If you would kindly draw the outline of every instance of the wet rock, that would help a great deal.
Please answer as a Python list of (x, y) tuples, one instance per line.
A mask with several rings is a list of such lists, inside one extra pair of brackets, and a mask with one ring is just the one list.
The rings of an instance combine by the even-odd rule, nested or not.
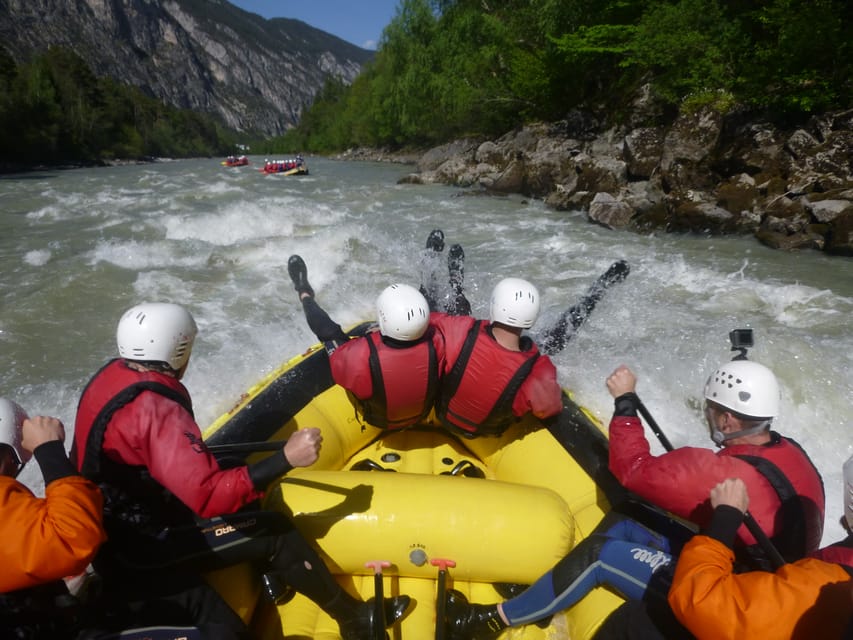
[(603, 128), (595, 117), (583, 112), (573, 112), (568, 119), (555, 123), (538, 123), (509, 132), (494, 141), (461, 140), (429, 151), (419, 162), (421, 181), (476, 186), (493, 193), (516, 193), (539, 198), (556, 210), (586, 210), (590, 221), (609, 227), (638, 230), (695, 231), (711, 234), (754, 234), (763, 244), (784, 250), (816, 249), (839, 255), (851, 255), (853, 202), (853, 111), (825, 115), (787, 132), (770, 123), (751, 120), (739, 111), (725, 116), (706, 108), (695, 113), (681, 116), (667, 123), (635, 119), (641, 126)]
[(588, 215), (590, 219), (612, 229), (624, 228), (628, 226), (634, 214), (634, 210), (626, 203), (616, 199), (611, 195), (605, 192), (599, 192), (594, 197), (589, 207)]

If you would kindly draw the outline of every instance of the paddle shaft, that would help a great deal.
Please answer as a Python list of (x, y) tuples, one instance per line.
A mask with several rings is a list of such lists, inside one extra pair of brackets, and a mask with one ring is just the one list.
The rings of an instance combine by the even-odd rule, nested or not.
[(438, 579), (436, 605), (436, 615), (435, 640), (444, 640), (446, 636), (445, 624), (446, 594), (447, 567), (456, 567), (456, 562), (451, 560), (442, 558), (435, 558), (430, 561), (432, 565), (439, 568), (437, 579)]
[[(768, 557), (775, 569), (785, 566), (786, 562), (769, 538), (755, 520), (751, 513), (747, 510), (744, 514), (744, 524)], [(650, 413), (642, 402), (638, 400), (638, 410), (658, 438), (662, 446), (668, 451), (672, 451), (674, 448)]]
[(214, 454), (219, 453), (246, 453), (270, 451), (276, 451), (283, 448), (287, 441), (266, 441), (264, 442), (250, 442), (230, 443), (215, 445), (207, 445), (207, 450)]
[(365, 566), (374, 570), (374, 613), (371, 640), (384, 640), (386, 636), (386, 623), (384, 605), (383, 569), (391, 566), (390, 561), (372, 561), (365, 563)]

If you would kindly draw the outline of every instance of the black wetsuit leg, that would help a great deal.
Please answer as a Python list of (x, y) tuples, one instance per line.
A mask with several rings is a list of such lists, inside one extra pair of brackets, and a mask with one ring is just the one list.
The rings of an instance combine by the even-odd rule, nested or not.
[[(146, 605), (130, 612), (134, 624), (142, 614), (152, 624), (182, 624), (180, 619), (163, 619), (164, 612), (159, 605), (181, 611), (185, 605), (195, 614), (187, 623), (199, 625), (217, 623), (233, 629), (242, 627), (242, 623), (212, 588), (207, 586), (201, 577), (202, 573), (247, 562), (255, 566), (258, 572), (274, 572), (283, 583), (289, 585), (331, 613), (330, 605), (341, 603), (341, 588), (314, 549), (285, 515), (268, 510), (232, 514), (202, 521), (198, 524), (172, 528), (156, 539), (143, 538), (122, 546), (127, 552), (110, 550), (107, 558), (99, 558), (95, 567), (105, 578), (105, 582), (115, 584), (127, 602), (143, 601)], [(348, 611), (351, 606), (351, 599), (343, 601)], [(223, 611), (218, 601), (228, 610)]]
[(319, 340), (327, 344), (331, 342), (336, 347), (344, 343), (349, 339), (346, 333), (342, 330), (341, 326), (333, 321), (324, 309), (323, 310), (312, 296), (308, 296), (301, 299), (306, 318), (309, 327)]

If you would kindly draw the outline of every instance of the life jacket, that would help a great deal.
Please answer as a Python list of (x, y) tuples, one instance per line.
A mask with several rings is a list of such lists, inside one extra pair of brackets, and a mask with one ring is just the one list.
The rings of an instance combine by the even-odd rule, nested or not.
[(438, 365), (436, 351), (432, 339), (435, 329), (431, 327), (417, 344), (397, 347), (391, 342), (384, 340), (379, 332), (374, 332), (366, 336), (370, 353), (368, 360), (373, 392), (371, 397), (360, 402), (365, 419), (372, 424), (383, 429), (401, 429), (423, 421), (431, 411), (437, 395)]
[(128, 404), (145, 391), (151, 391), (179, 404), (192, 415), (192, 405), (190, 397), (184, 386), (175, 377), (154, 371), (137, 372), (120, 359), (113, 359), (99, 370), (85, 388), (78, 404), (75, 426), (76, 463), (82, 475), (96, 482), (104, 495), (104, 523), (110, 539), (123, 535), (157, 535), (167, 526), (182, 522), (193, 522), (192, 511), (153, 479), (146, 467), (136, 467), (115, 462), (104, 456), (103, 447), (106, 430), (115, 412)]
[[(510, 352), (502, 347), (487, 333), (482, 320), (477, 320), (469, 329), (462, 347), (451, 370), (442, 381), (436, 408), (436, 416), (448, 429), (466, 437), (497, 436), (504, 432), (516, 419), (512, 409), (513, 401), (521, 386), (529, 375), (540, 353), (529, 338), (523, 338), (522, 352)], [(471, 371), (488, 373), (488, 377), (471, 375)]]
[[(761, 455), (733, 454), (738, 458), (750, 464), (765, 477), (778, 496), (781, 504), (777, 519), (776, 534), (770, 540), (786, 561), (793, 562), (817, 550), (822, 536), (825, 498), (823, 484), (818, 471), (800, 445), (791, 439), (772, 432), (771, 437), (778, 443), (785, 442), (793, 446), (770, 446), (760, 448)], [(760, 545), (751, 545), (745, 549), (752, 562), (765, 569), (772, 570)], [(811, 469), (819, 481), (820, 492), (816, 492), (812, 482), (805, 475), (789, 477), (781, 468), (792, 470)], [(804, 459), (809, 465), (803, 465)]]
[(849, 571), (853, 572), (853, 533), (845, 539), (821, 549), (813, 555), (826, 562), (831, 562), (843, 565)]

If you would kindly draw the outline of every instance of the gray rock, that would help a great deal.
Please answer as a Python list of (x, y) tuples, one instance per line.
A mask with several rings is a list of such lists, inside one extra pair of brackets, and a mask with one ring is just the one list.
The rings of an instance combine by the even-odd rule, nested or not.
[(624, 228), (628, 226), (634, 214), (634, 210), (625, 202), (618, 200), (611, 195), (605, 192), (596, 193), (589, 206), (588, 216), (592, 220), (598, 223), (613, 229)]

